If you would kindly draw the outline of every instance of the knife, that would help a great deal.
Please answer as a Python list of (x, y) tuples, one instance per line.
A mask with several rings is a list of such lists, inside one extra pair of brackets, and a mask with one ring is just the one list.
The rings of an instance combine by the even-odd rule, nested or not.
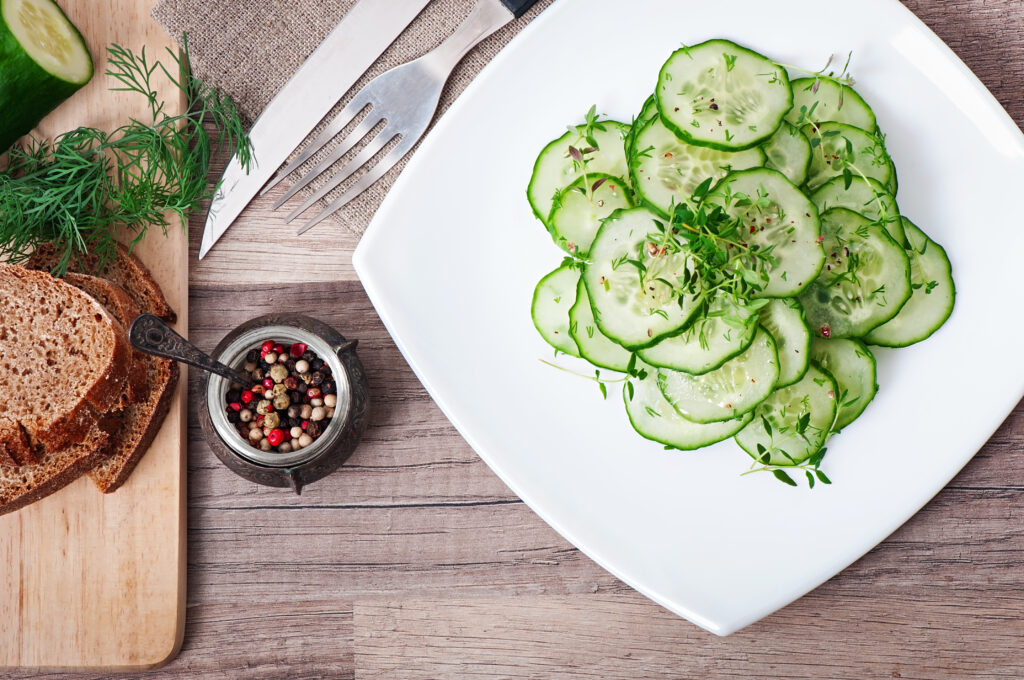
[(270, 177), (354, 84), (431, 0), (359, 0), (270, 102), (255, 122), (249, 133), (253, 148), (253, 163), (248, 174), (234, 158), (226, 169), (209, 208), (198, 258), (203, 258)]

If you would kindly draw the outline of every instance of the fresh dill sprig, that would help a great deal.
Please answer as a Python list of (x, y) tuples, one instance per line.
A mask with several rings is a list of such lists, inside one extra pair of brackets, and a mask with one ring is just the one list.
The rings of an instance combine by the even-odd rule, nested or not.
[[(150, 225), (159, 227), (166, 235), (171, 216), (187, 225), (187, 217), (216, 191), (208, 180), (212, 157), (220, 150), (237, 157), (247, 170), (252, 159), (251, 148), (237, 107), (226, 95), (190, 74), (187, 37), (180, 56), (167, 49), (173, 64), (170, 70), (160, 61), (150, 61), (143, 46), (138, 54), (117, 44), (110, 46), (107, 74), (117, 82), (110, 90), (136, 93), (148, 100), (147, 120), (134, 118), (111, 132), (85, 126), (64, 133), (51, 140), (31, 139), (10, 149), (7, 167), (0, 171), (0, 258), (16, 262), (26, 258), (39, 246), (52, 243), (61, 257), (53, 273), (61, 276), (74, 258), (95, 253), (101, 269), (116, 251), (116, 236), (122, 228), (132, 235), (131, 247), (143, 239)], [(162, 73), (182, 92), (186, 113), (168, 115), (165, 102), (158, 97), (153, 79)]]

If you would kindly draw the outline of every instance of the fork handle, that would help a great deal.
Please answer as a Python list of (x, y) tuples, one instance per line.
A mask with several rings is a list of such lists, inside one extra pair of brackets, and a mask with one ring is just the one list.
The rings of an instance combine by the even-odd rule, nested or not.
[(511, 12), (512, 12), (515, 18), (519, 18), (535, 4), (537, 0), (501, 0), (503, 5)]

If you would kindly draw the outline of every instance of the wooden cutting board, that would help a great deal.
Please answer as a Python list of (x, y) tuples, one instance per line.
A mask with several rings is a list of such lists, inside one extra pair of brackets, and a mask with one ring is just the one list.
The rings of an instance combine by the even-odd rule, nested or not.
[[(183, 370), (170, 412), (153, 444), (126, 484), (114, 494), (101, 494), (86, 477), (55, 494), (17, 512), (0, 517), (0, 666), (82, 669), (139, 669), (161, 665), (175, 656), (183, 639), (185, 587), (185, 395), (187, 378)], [(170, 39), (148, 14), (155, 0), (57, 0), (85, 38), (95, 63), (94, 80), (45, 120), (36, 134), (48, 136), (83, 125), (112, 130), (133, 115), (144, 119), (147, 110), (145, 100), (137, 94), (109, 92), (113, 80), (106, 75), (106, 47), (115, 42), (138, 53), (145, 45), (148, 58), (169, 61)], [(166, 238), (155, 229), (135, 251), (151, 270), (178, 316), (178, 332), (187, 331), (187, 237), (179, 222), (174, 222)], [(172, 114), (183, 109), (179, 90), (162, 78), (157, 88)]]

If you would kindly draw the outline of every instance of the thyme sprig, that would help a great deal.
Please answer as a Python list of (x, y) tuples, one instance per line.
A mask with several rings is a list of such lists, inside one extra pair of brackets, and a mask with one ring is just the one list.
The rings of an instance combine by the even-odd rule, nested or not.
[[(21, 261), (41, 244), (52, 243), (61, 257), (53, 273), (62, 275), (73, 258), (95, 253), (101, 270), (116, 250), (116, 235), (122, 228), (132, 235), (131, 246), (142, 240), (150, 226), (158, 226), (165, 235), (174, 218), (187, 224), (187, 216), (213, 195), (215, 188), (208, 180), (212, 157), (220, 150), (237, 157), (247, 170), (251, 161), (251, 148), (237, 107), (226, 95), (190, 74), (187, 37), (180, 56), (168, 49), (170, 69), (158, 60), (151, 62), (144, 47), (137, 53), (116, 44), (110, 46), (107, 73), (115, 82), (110, 90), (135, 93), (145, 98), (149, 109), (145, 119), (133, 118), (111, 132), (83, 126), (48, 140), (31, 139), (10, 149), (7, 165), (0, 173), (0, 258)], [(184, 95), (186, 113), (171, 115), (158, 95), (155, 79), (163, 75)]]

